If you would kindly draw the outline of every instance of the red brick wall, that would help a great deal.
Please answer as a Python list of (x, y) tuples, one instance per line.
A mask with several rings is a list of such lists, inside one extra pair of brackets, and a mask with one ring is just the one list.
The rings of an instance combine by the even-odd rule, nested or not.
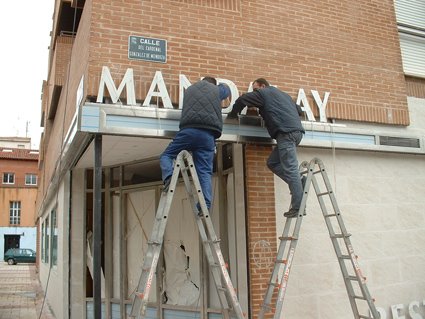
[(266, 161), (271, 151), (271, 146), (263, 146), (247, 145), (245, 150), (246, 164), (245, 163), (248, 218), (247, 222), (248, 226), (248, 240), (249, 256), (251, 308), (253, 319), (258, 315), (270, 277), (277, 250), (276, 237), (275, 201), (274, 192), (274, 180), (273, 173), (266, 167)]
[[(295, 98), (299, 88), (304, 88), (308, 94), (311, 89), (318, 90), (322, 97), (325, 91), (331, 91), (327, 114), (331, 118), (405, 125), (409, 123), (405, 87), (393, 1), (348, 0), (314, 1), (283, 1), (265, 2), (232, 0), (216, 2), (195, 0), (165, 1), (145, 1), (131, 0), (123, 2), (86, 1), (86, 7), (93, 3), (91, 33), (89, 96), (97, 94), (101, 66), (108, 66), (116, 79), (120, 81), (128, 66), (134, 69), (137, 99), (143, 99), (149, 87), (155, 71), (161, 69), (173, 101), (177, 102), (178, 74), (183, 73), (193, 82), (203, 75), (219, 76), (234, 81), (241, 91), (246, 90), (250, 81), (261, 75), (289, 93)], [(167, 60), (166, 64), (132, 60), (128, 59), (128, 35), (140, 35), (168, 40)]]

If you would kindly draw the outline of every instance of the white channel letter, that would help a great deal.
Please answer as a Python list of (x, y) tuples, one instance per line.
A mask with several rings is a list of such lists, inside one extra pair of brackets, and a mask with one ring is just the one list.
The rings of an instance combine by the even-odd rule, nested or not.
[(423, 319), (423, 316), (417, 311), (419, 311), (420, 303), (417, 301), (412, 301), (409, 305), (408, 307), (408, 311), (411, 318), (412, 319)]
[(316, 121), (312, 111), (305, 93), (304, 89), (300, 88), (298, 94), (296, 103), (301, 106), (301, 109), (306, 113), (308, 121)]
[(185, 89), (187, 89), (191, 84), (190, 82), (184, 74), (179, 74), (179, 109), (182, 109)]
[(96, 103), (103, 103), (104, 90), (105, 84), (107, 88), (113, 103), (115, 104), (118, 100), (125, 86), (126, 87), (127, 105), (136, 105), (136, 102), (134, 86), (133, 69), (129, 68), (126, 72), (118, 88), (116, 88), (110, 72), (109, 68), (105, 66), (102, 67), (102, 72), (99, 87)]
[(314, 90), (311, 90), (311, 92), (316, 103), (318, 107), (319, 110), (320, 120), (318, 121), (326, 123), (327, 122), (326, 109), (327, 104), (329, 96), (330, 96), (330, 92), (325, 92), (324, 98), (323, 101), (321, 99), (318, 91)]
[[(153, 79), (149, 90), (145, 99), (143, 103), (143, 106), (150, 106), (150, 102), (153, 96), (155, 96), (161, 98), (164, 106), (164, 108), (173, 108), (172, 105), (171, 100), (170, 98), (167, 90), (165, 84), (161, 71), (156, 71), (155, 75)], [(155, 91), (156, 86), (158, 86), (158, 91)]]
[(400, 315), (399, 310), (403, 310), (404, 306), (403, 304), (396, 304), (398, 305), (393, 305), (391, 306), (391, 310), (393, 318), (394, 319), (405, 319), (407, 318), (403, 315)]

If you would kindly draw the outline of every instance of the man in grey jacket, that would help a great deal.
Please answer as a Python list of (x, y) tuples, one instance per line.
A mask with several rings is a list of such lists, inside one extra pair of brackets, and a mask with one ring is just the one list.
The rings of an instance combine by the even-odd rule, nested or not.
[(204, 196), (207, 208), (211, 208), (212, 192), (212, 184), (211, 180), (213, 171), (213, 164), (215, 149), (215, 140), (221, 136), (223, 124), (222, 113), (222, 100), (227, 99), (230, 95), (230, 89), (227, 85), (221, 84), (217, 86), (215, 78), (209, 77), (205, 77), (200, 81), (195, 83), (186, 89), (184, 97), (182, 110), (178, 133), (160, 157), (160, 163), (164, 185), (164, 191), (168, 191), (169, 185), (173, 171), (173, 161), (177, 156), (180, 151), (185, 150), (192, 152), (194, 162)]
[(277, 144), (268, 158), (267, 165), (269, 169), (287, 183), (292, 194), (290, 210), (284, 214), (285, 217), (292, 218), (297, 216), (300, 206), (303, 194), (303, 187), (299, 172), (296, 148), (301, 141), (305, 131), (300, 121), (301, 109), (292, 99), (289, 95), (276, 88), (269, 85), (268, 81), (263, 78), (259, 78), (253, 82), (253, 91), (242, 95), (236, 100), (232, 110), (228, 115), (227, 118), (231, 119), (236, 117), (246, 106), (258, 108), (260, 114), (264, 120), (267, 129), (271, 137), (276, 140)]

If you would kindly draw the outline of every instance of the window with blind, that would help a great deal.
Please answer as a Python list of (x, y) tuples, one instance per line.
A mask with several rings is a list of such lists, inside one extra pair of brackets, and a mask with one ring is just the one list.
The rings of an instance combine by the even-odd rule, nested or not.
[(407, 75), (416, 77), (425, 78), (425, 0), (395, 0), (395, 9), (399, 34), (400, 36), (400, 45), (401, 49), (404, 73)]

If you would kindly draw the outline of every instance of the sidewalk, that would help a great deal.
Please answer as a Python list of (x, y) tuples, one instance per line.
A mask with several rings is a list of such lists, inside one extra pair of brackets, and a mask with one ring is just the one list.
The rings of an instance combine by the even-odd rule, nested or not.
[(0, 260), (0, 319), (55, 319), (49, 309), (47, 302), (44, 303), (43, 312), (40, 317), (40, 311), (43, 301), (44, 295), (38, 278), (36, 272), (35, 264), (28, 264), (6, 265), (8, 264)]

